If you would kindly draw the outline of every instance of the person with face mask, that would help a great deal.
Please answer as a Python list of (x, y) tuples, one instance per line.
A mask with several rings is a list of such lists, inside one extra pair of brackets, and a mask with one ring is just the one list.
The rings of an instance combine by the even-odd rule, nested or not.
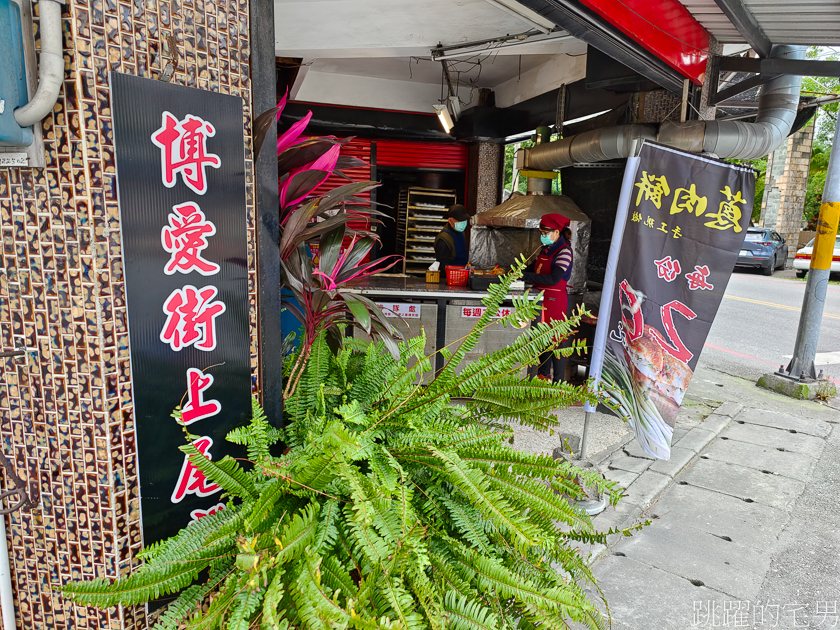
[[(544, 292), (543, 311), (538, 321), (548, 322), (567, 319), (568, 306), (567, 283), (571, 275), (573, 258), (571, 246), (571, 232), (569, 228), (569, 219), (559, 214), (549, 214), (542, 217), (539, 229), (542, 247), (532, 269), (523, 273), (523, 280), (533, 284), (535, 288)], [(553, 352), (541, 354), (538, 375), (540, 379), (558, 382), (564, 379), (567, 358), (556, 358)]]
[(448, 225), (438, 233), (434, 243), (435, 256), (442, 269), (447, 265), (464, 267), (468, 262), (468, 251), (464, 231), (467, 226), (469, 216), (464, 205), (457, 204), (450, 207), (445, 216), (448, 220)]

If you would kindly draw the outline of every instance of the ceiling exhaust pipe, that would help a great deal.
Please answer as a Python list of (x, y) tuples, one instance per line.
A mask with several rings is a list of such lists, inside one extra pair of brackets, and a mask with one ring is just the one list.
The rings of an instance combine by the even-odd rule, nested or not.
[[(713, 154), (720, 158), (753, 159), (767, 155), (776, 149), (790, 133), (797, 111), (802, 80), (800, 76), (785, 75), (768, 82), (762, 89), (756, 121), (752, 123), (737, 121), (693, 121), (686, 123), (672, 123), (623, 125), (594, 130), (535, 147), (526, 151), (525, 163), (527, 168), (539, 170), (553, 170), (581, 163), (589, 163), (629, 157), (635, 140), (647, 139), (688, 151)], [(770, 58), (804, 59), (806, 47), (802, 46), (773, 46)]]

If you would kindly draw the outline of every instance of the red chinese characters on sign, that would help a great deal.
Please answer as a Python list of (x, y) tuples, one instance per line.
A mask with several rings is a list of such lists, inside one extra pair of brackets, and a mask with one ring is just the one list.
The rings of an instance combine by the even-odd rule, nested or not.
[(676, 300), (675, 300), (661, 307), (661, 316), (662, 322), (670, 343), (661, 338), (657, 338), (657, 340), (664, 351), (687, 364), (693, 357), (693, 353), (691, 353), (681, 339), (677, 331), (673, 321), (673, 315), (674, 311), (682, 315), (690, 321), (696, 318), (696, 314), (687, 306)]
[(190, 526), (200, 519), (207, 516), (213, 515), (225, 509), (225, 504), (219, 503), (214, 506), (206, 510), (202, 509), (197, 509), (190, 512), (191, 520), (189, 524)]
[(162, 182), (168, 188), (174, 188), (178, 173), (182, 177), (184, 184), (198, 194), (203, 195), (207, 192), (208, 186), (206, 172), (206, 167), (220, 168), (221, 161), (218, 155), (207, 153), (207, 138), (214, 136), (216, 132), (213, 125), (196, 116), (188, 114), (183, 120), (179, 120), (168, 111), (162, 113), (162, 126), (151, 137), (152, 142), (161, 149), (162, 165)]
[(169, 275), (179, 272), (186, 274), (194, 271), (204, 276), (214, 275), (219, 272), (220, 266), (203, 258), (202, 251), (210, 245), (206, 239), (216, 233), (216, 226), (207, 219), (197, 204), (190, 202), (173, 206), (173, 212), (169, 214), (169, 225), (163, 228), (161, 232), (161, 242), (164, 250), (171, 255), (169, 261), (164, 268), (164, 272)]
[(693, 291), (696, 290), (713, 290), (714, 286), (707, 281), (710, 271), (708, 266), (704, 265), (705, 266), (695, 266), (695, 272), (685, 274), (688, 281), (688, 288)]
[(657, 274), (660, 279), (664, 279), (668, 282), (672, 282), (681, 274), (681, 269), (679, 261), (668, 256), (665, 257), (665, 258), (653, 261), (657, 268)]
[(199, 289), (188, 284), (181, 289), (174, 290), (167, 299), (162, 309), (167, 315), (167, 319), (160, 336), (161, 341), (170, 345), (173, 351), (177, 352), (191, 344), (201, 351), (213, 351), (217, 345), (216, 328), (216, 318), (226, 311), (225, 303), (214, 300), (219, 290), (213, 285)]
[(204, 392), (208, 390), (213, 383), (214, 378), (211, 374), (204, 375), (201, 370), (191, 368), (187, 370), (188, 399), (182, 409), (182, 421), (185, 426), (216, 415), (222, 410), (219, 402), (215, 400), (204, 400)]
[[(208, 496), (220, 491), (221, 487), (214, 483), (207, 480), (205, 476), (190, 460), (190, 456), (185, 456), (179, 478), (171, 497), (172, 503), (179, 503), (187, 494), (193, 494), (199, 497)], [(205, 436), (193, 441), (193, 444), (200, 453), (208, 459), (212, 458), (208, 451), (213, 442), (210, 437)]]

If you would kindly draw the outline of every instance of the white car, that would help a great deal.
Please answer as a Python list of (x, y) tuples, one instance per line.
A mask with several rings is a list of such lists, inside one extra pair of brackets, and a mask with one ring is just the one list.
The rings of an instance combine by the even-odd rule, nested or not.
[[(810, 267), (814, 242), (814, 238), (804, 247), (797, 251), (793, 264), (797, 277), (801, 278), (805, 277)], [(833, 273), (840, 273), (840, 234), (836, 238), (830, 270)]]

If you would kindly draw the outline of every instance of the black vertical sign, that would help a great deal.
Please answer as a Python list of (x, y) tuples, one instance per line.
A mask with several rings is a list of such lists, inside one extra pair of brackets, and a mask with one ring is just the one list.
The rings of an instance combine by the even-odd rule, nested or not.
[(224, 436), (233, 428), (246, 422), (250, 414), (250, 382), (245, 166), (242, 99), (112, 72), (111, 88), (123, 255), (126, 286), (143, 532), (146, 545), (170, 536), (193, 520), (221, 508), (220, 490), (191, 465), (179, 449), (186, 441), (184, 427), (170, 415), (181, 403), (183, 420), (198, 449), (215, 461), (235, 452)]
[(625, 180), (633, 185), (628, 207), (618, 209), (627, 216), (617, 264), (607, 272), (615, 277), (615, 291), (602, 297), (602, 312), (610, 312), (601, 377), (612, 403), (631, 421), (642, 449), (654, 456), (668, 460), (675, 420), (738, 257), (752, 212), (756, 178), (752, 169), (689, 154), (671, 148), (644, 143), (634, 173), (629, 162)]

